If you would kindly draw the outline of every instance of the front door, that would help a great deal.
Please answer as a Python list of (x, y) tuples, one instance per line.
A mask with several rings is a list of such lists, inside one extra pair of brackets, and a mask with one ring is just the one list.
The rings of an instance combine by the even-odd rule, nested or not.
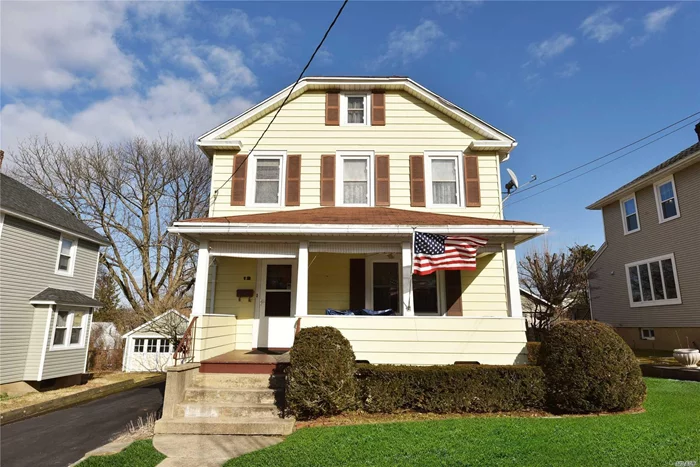
[(258, 318), (259, 316), (257, 348), (289, 348), (293, 345), (295, 319), (294, 314), (295, 304), (296, 260), (263, 260), (262, 265), (262, 272), (258, 288)]

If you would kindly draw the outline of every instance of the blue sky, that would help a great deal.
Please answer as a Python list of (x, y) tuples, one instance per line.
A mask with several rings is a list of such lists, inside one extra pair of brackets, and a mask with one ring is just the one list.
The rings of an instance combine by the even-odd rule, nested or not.
[[(700, 110), (699, 2), (367, 2), (351, 1), (307, 75), (406, 75), (515, 137), (520, 143), (505, 166), (514, 170), (523, 181), (536, 173), (541, 180), (601, 155)], [(137, 3), (81, 2), (5, 2), (1, 2), (1, 145), (11, 152), (19, 140), (35, 134), (70, 143), (95, 140), (114, 141), (138, 135), (194, 137), (294, 81), (339, 6), (340, 2), (149, 2)], [(578, 242), (600, 245), (603, 235), (600, 212), (586, 211), (584, 207), (697, 140), (691, 126), (597, 171), (544, 194), (515, 203), (536, 190), (512, 197), (507, 218), (536, 221), (552, 227), (546, 241), (555, 249)]]

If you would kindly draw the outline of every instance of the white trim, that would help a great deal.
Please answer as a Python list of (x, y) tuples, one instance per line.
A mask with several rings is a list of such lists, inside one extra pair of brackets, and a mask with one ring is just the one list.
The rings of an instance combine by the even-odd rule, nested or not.
[(215, 258), (212, 262), (211, 285), (210, 295), (209, 302), (209, 314), (214, 314), (215, 305), (216, 285), (216, 281), (218, 264)]
[(191, 317), (203, 315), (206, 309), (206, 296), (208, 284), (209, 264), (209, 257), (208, 240), (202, 240), (199, 245), (196, 270), (195, 273), (195, 280), (192, 305), (191, 313)]
[(91, 330), (92, 320), (92, 311), (90, 310), (86, 316), (87, 317), (86, 332), (85, 340), (87, 344), (85, 347), (85, 354), (83, 368), (83, 373), (87, 373), (87, 362), (89, 351), (90, 334)]
[[(372, 103), (371, 93), (363, 92), (356, 92), (348, 91), (340, 94), (340, 126), (358, 126), (360, 127), (371, 126), (371, 122), (370, 119), (371, 115), (370, 111)], [(362, 97), (364, 100), (364, 123), (350, 123), (347, 121), (348, 113), (348, 97)]]
[[(664, 255), (625, 264), (624, 269), (627, 284), (629, 304), (634, 308), (638, 307), (659, 306), (681, 304), (682, 302), (680, 287), (674, 253)], [(644, 295), (643, 291), (639, 266), (651, 263), (658, 262), (661, 269), (661, 274), (662, 284), (664, 291), (664, 296), (666, 296), (666, 284), (661, 265), (661, 261), (670, 258), (672, 265), (676, 290), (677, 298), (656, 300), (654, 296), (653, 282), (650, 268), (648, 268), (649, 272), (649, 281), (652, 293), (652, 300), (644, 300)], [(629, 267), (637, 266), (637, 271), (641, 298), (642, 302), (634, 302), (633, 297), (629, 272)]]
[[(327, 89), (350, 88), (360, 85), (372, 89), (380, 89), (409, 92), (426, 100), (449, 117), (474, 130), (485, 138), (507, 144), (511, 151), (516, 145), (514, 138), (499, 130), (409, 78), (391, 77), (362, 78), (357, 77), (304, 77), (292, 91), (292, 97), (300, 95), (313, 85), (313, 89)], [(236, 126), (254, 120), (257, 115), (262, 114), (281, 104), (287, 96), (294, 85), (290, 85), (235, 117), (214, 128), (199, 137), (198, 141), (208, 144), (213, 140), (220, 140), (226, 138)]]
[(189, 319), (174, 309), (171, 309), (157, 316), (153, 319), (149, 321), (122, 335), (122, 339), (129, 337), (133, 335), (138, 331), (145, 328), (151, 324), (157, 321), (167, 315), (171, 313), (175, 313), (186, 322), (189, 322)]
[(1, 211), (14, 217), (46, 227), (59, 232), (64, 233), (69, 236), (78, 238), (92, 242), (102, 246), (109, 246), (109, 243), (105, 241), (96, 239), (80, 233), (52, 224), (29, 215), (8, 209), (3, 207)]
[(53, 312), (53, 306), (48, 306), (47, 318), (41, 354), (40, 359), (37, 381), (41, 381), (42, 379), (45, 360), (48, 345), (48, 341), (51, 327), (51, 320)]
[[(57, 256), (54, 273), (58, 275), (73, 277), (75, 264), (77, 255), (78, 239), (73, 237), (67, 236), (61, 233), (59, 237), (58, 251)], [(64, 240), (71, 241), (70, 255), (69, 260), (68, 269), (64, 271), (59, 269), (59, 265), (61, 256), (62, 244)]]
[[(393, 255), (394, 257), (390, 259), (389, 255), (378, 255), (365, 258), (365, 309), (374, 309), (374, 264), (379, 263), (387, 263), (396, 264), (398, 277), (398, 295), (397, 299), (398, 303), (398, 308), (402, 307), (401, 300), (398, 300), (398, 297), (403, 297), (402, 275), (402, 258)], [(398, 309), (393, 311), (398, 314), (401, 311)]]
[[(620, 199), (620, 204), (622, 219), (623, 229), (624, 235), (628, 235), (632, 233), (635, 233), (641, 230), (641, 225), (637, 202), (636, 197), (636, 193), (634, 193), (630, 196), (625, 198)], [(630, 217), (626, 213), (625, 206), (625, 202), (632, 200), (634, 204), (634, 216), (636, 216), (637, 224), (637, 228), (633, 230), (628, 230), (627, 221), (627, 217)]]
[[(375, 202), (374, 185), (374, 176), (375, 152), (372, 150), (338, 150), (336, 153), (336, 178), (335, 197), (337, 206), (354, 207), (373, 207)], [(367, 174), (368, 178), (367, 183), (367, 203), (355, 204), (348, 204), (344, 203), (344, 160), (367, 160)]]
[[(280, 207), (285, 205), (285, 192), (286, 168), (287, 150), (256, 150), (248, 156), (247, 170), (246, 197), (246, 207)], [(257, 159), (279, 159), (280, 163), (279, 170), (279, 177), (277, 203), (256, 203), (255, 198), (257, 182), (256, 177)]]
[(296, 258), (298, 251), (298, 245), (296, 242), (292, 243), (277, 243), (248, 241), (242, 242), (233, 242), (211, 241), (210, 246), (209, 256), (220, 256), (246, 258)]
[[(464, 186), (463, 173), (464, 173), (462, 153), (459, 151), (431, 151), (424, 151), (424, 157), (428, 163), (424, 165), (424, 176), (427, 208), (445, 208), (464, 207)], [(455, 160), (456, 191), (457, 200), (456, 204), (438, 204), (433, 201), (432, 173), (432, 166), (431, 161), (434, 160)]]
[[(656, 204), (659, 223), (664, 223), (680, 217), (681, 216), (678, 197), (676, 189), (675, 179), (673, 174), (669, 176), (656, 182), (655, 182), (653, 186)], [(676, 209), (676, 215), (666, 218), (663, 217), (662, 207), (660, 193), (660, 186), (665, 184), (669, 182), (672, 182), (673, 196)]]
[(402, 316), (414, 317), (413, 302), (412, 275), (413, 261), (412, 242), (404, 242), (401, 246), (401, 266), (402, 298)]
[(0, 239), (2, 235), (2, 232), (4, 224), (4, 220), (5, 214), (2, 212), (0, 212)]
[[(651, 341), (655, 340), (655, 332), (653, 328), (640, 328), (640, 338), (643, 340), (651, 340)], [(646, 338), (644, 335), (644, 331), (647, 331), (648, 336)]]
[[(86, 327), (90, 310), (85, 311), (68, 308), (64, 305), (58, 305), (55, 310), (56, 317), (54, 322), (49, 349), (51, 352), (56, 351), (73, 350), (87, 347), (86, 340), (87, 332)], [(64, 337), (63, 344), (54, 344), (58, 314), (62, 312), (68, 313), (65, 327), (66, 333)], [(81, 332), (79, 342), (78, 344), (71, 344), (70, 341), (74, 323), (75, 313), (77, 312), (83, 313), (80, 324)]]
[(300, 241), (298, 249), (297, 271), (296, 278), (296, 299), (295, 314), (292, 316), (306, 316), (308, 313), (308, 281), (309, 259), (308, 255), (309, 251), (309, 244), (305, 241)]
[(519, 279), (517, 265), (517, 259), (515, 249), (515, 245), (512, 243), (504, 243), (505, 255), (505, 268), (507, 288), (507, 294), (509, 314), (510, 317), (518, 318), (522, 318), (522, 303), (520, 298), (519, 283)]
[(550, 306), (552, 306), (549, 302), (538, 295), (535, 294), (522, 287), (519, 287), (520, 293), (522, 295), (524, 295), (531, 300), (535, 300), (539, 301), (544, 304)]
[(79, 304), (75, 304), (60, 302), (53, 300), (30, 300), (30, 304), (35, 306), (38, 305), (56, 305), (65, 307), (76, 308), (101, 308), (101, 306), (93, 305)]

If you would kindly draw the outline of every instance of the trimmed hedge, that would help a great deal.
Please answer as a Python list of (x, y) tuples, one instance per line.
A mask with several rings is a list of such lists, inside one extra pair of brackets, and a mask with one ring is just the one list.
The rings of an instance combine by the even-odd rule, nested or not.
[(589, 413), (623, 411), (641, 406), (646, 396), (646, 386), (642, 378), (640, 367), (631, 349), (613, 329), (605, 324), (592, 321), (569, 321), (554, 325), (542, 344), (539, 357), (539, 363), (544, 372), (547, 391), (547, 405), (551, 411), (561, 413)]
[(544, 379), (540, 366), (490, 366), (468, 365), (444, 366), (413, 366), (369, 365), (358, 365), (357, 371), (359, 406), (366, 411), (372, 413), (394, 413), (404, 411), (413, 411), (439, 413), (453, 413), (515, 411), (543, 408), (545, 397)]
[(527, 342), (526, 346), (527, 350), (527, 354), (528, 364), (533, 365), (538, 365), (539, 355), (541, 346), (541, 342)]
[(356, 399), (355, 356), (349, 341), (334, 327), (313, 327), (300, 330), (296, 335), (294, 344), (290, 352), (290, 365), (287, 370), (286, 393), (287, 410), (300, 419), (305, 419), (337, 414), (355, 407)]

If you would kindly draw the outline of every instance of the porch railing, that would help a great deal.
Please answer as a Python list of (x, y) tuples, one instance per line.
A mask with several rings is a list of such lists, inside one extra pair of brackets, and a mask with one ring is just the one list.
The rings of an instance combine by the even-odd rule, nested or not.
[(194, 359), (194, 353), (196, 329), (197, 316), (194, 316), (178, 345), (173, 356), (175, 367), (179, 362), (183, 364), (192, 362)]

